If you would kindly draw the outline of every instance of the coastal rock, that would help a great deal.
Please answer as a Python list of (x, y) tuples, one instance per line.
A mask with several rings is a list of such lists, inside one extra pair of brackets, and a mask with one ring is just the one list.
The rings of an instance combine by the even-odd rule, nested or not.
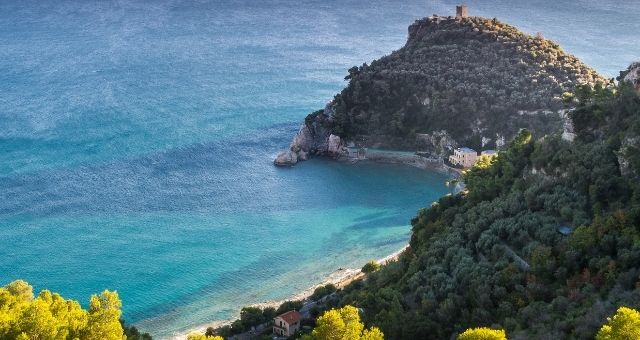
[[(418, 20), (410, 26), (405, 46), (385, 57), (349, 70), (348, 86), (321, 110), (311, 113), (292, 141), (290, 151), (296, 154), (298, 161), (316, 155), (339, 157), (349, 154), (345, 146), (349, 145), (353, 158), (358, 158), (354, 148), (418, 151), (424, 157), (445, 160), (455, 147), (466, 146), (478, 149), (501, 149), (524, 127), (539, 136), (565, 131), (564, 138), (573, 139), (566, 117), (558, 114), (565, 106), (561, 96), (566, 92), (573, 92), (579, 84), (593, 85), (607, 80), (575, 57), (567, 54), (554, 42), (544, 39), (535, 39), (530, 35), (498, 20), (478, 17), (459, 18), (434, 16)], [(626, 77), (637, 84), (637, 71), (634, 67)], [(283, 154), (283, 160), (294, 159)]]
[(297, 153), (290, 150), (282, 152), (276, 157), (276, 159), (274, 160), (274, 164), (280, 166), (290, 166), (296, 164), (298, 161), (298, 155)]
[(328, 140), (327, 152), (329, 155), (336, 156), (340, 155), (342, 150), (342, 144), (341, 139), (338, 135), (330, 134)]
[(331, 134), (331, 128), (333, 124), (334, 111), (330, 102), (324, 109), (317, 111), (309, 115), (292, 140), (289, 150), (280, 153), (274, 161), (274, 164), (280, 166), (290, 166), (296, 164), (297, 162), (307, 160), (310, 156), (315, 155), (338, 157), (344, 154), (345, 150), (343, 140), (337, 135)]

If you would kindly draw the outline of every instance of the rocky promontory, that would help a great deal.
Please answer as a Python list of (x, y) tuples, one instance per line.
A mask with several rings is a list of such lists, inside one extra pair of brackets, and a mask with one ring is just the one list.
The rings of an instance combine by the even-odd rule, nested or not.
[(345, 147), (349, 145), (358, 148), (381, 148), (414, 151), (441, 158), (449, 154), (456, 146), (467, 146), (478, 150), (499, 149), (514, 137), (521, 128), (527, 128), (538, 135), (559, 132), (566, 126), (567, 104), (563, 99), (565, 94), (574, 92), (578, 85), (604, 83), (609, 81), (574, 57), (564, 52), (559, 45), (540, 34), (530, 35), (498, 20), (478, 17), (434, 16), (417, 21), (409, 27), (408, 40), (404, 47), (370, 64), (350, 68), (345, 79), (350, 82), (324, 109), (311, 113), (294, 138), (288, 150), (279, 154), (274, 163), (278, 165), (292, 165), (313, 155), (337, 157), (347, 154)]
[(334, 124), (335, 114), (331, 104), (328, 104), (324, 110), (317, 111), (313, 115), (309, 115), (294, 137), (288, 150), (281, 152), (274, 161), (274, 165), (283, 166), (293, 165), (300, 161), (307, 160), (311, 155), (337, 157), (342, 156), (345, 152), (345, 146), (341, 138), (337, 135), (333, 134), (331, 128)]

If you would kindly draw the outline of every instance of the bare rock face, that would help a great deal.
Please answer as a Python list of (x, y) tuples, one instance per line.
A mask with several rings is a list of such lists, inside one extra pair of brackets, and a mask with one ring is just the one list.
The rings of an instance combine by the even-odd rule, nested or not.
[(430, 154), (435, 157), (444, 157), (452, 151), (458, 144), (444, 129), (439, 131), (434, 131), (430, 134), (418, 134), (416, 137), (416, 142), (417, 146), (421, 151), (426, 152)]
[(570, 118), (569, 111), (567, 110), (560, 110), (559, 112), (560, 116), (563, 121), (563, 126), (562, 139), (570, 142), (574, 140), (576, 136), (575, 131), (575, 130), (572, 119)]
[(629, 150), (637, 150), (640, 146), (640, 137), (636, 136), (637, 137), (628, 137), (623, 140), (621, 146), (620, 151), (617, 156), (620, 169), (622, 175), (627, 176), (637, 175), (639, 174), (634, 174), (629, 161), (628, 157)]
[(624, 80), (629, 82), (633, 84), (634, 85), (637, 92), (640, 93), (640, 62), (636, 62), (631, 65), (628, 69), (626, 76), (625, 75)]
[(306, 160), (313, 155), (340, 157), (346, 153), (344, 141), (338, 136), (331, 133), (330, 127), (333, 123), (333, 109), (329, 103), (323, 111), (319, 111), (309, 116), (305, 123), (301, 126), (291, 142), (289, 149), (280, 153), (274, 161), (274, 164), (280, 166), (291, 166), (296, 164), (297, 162)]
[(280, 166), (295, 165), (298, 161), (298, 154), (290, 150), (282, 152), (276, 157), (276, 159), (274, 160), (274, 164)]
[(338, 135), (330, 134), (328, 138), (327, 149), (327, 153), (330, 155), (338, 155), (340, 154), (342, 150), (342, 146), (341, 139)]

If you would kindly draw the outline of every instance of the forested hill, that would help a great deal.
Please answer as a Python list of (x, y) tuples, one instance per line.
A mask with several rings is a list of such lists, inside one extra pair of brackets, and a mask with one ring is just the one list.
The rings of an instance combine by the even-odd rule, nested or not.
[(408, 41), (403, 48), (368, 65), (351, 68), (347, 77), (349, 84), (334, 100), (335, 119), (332, 132), (346, 139), (399, 147), (413, 147), (416, 133), (431, 134), (435, 131), (445, 131), (456, 143), (480, 148), (483, 136), (487, 147), (495, 147), (496, 140), (510, 140), (520, 128), (527, 128), (541, 135), (561, 129), (562, 123), (557, 111), (563, 108), (562, 98), (563, 92), (573, 92), (578, 84), (592, 84), (607, 81), (575, 57), (566, 53), (555, 43), (540, 36), (531, 36), (495, 19), (475, 17), (457, 19), (449, 17), (430, 17), (417, 21), (409, 27)]
[(467, 328), (483, 326), (505, 329), (509, 339), (593, 339), (597, 330), (620, 305), (640, 309), (640, 98), (630, 82), (622, 82), (618, 87), (580, 88), (570, 100), (578, 106), (571, 114), (578, 138), (572, 142), (565, 141), (556, 134), (542, 138), (525, 130), (520, 132), (508, 148), (493, 160), (484, 159), (475, 167), (463, 175), (469, 192), (444, 197), (430, 207), (421, 210), (412, 221), (413, 231), (409, 250), (397, 261), (368, 276), (366, 281), (354, 284), (341, 292), (340, 303), (362, 307), (366, 323), (380, 327), (388, 339), (447, 339)]

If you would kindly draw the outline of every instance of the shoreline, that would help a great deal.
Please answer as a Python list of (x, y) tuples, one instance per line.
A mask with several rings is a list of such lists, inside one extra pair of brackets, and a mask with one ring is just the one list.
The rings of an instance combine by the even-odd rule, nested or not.
[[(308, 299), (313, 293), (316, 288), (329, 284), (334, 284), (338, 289), (342, 289), (354, 281), (364, 277), (365, 275), (360, 268), (341, 268), (327, 275), (324, 281), (307, 288), (281, 300), (266, 301), (245, 306), (239, 307), (258, 307), (263, 309), (268, 307), (272, 307), (276, 308), (286, 301), (298, 300), (302, 301), (306, 304), (310, 302)], [(195, 332), (204, 333), (208, 327), (218, 328), (230, 324), (240, 317), (240, 308), (233, 317), (226, 320), (217, 320), (204, 324), (196, 326), (186, 331), (183, 331), (176, 335), (169, 336), (165, 339), (178, 340), (184, 340), (189, 333)], [(382, 265), (392, 262), (397, 261), (402, 253), (410, 246), (407, 244), (400, 249), (375, 261)]]
[(405, 151), (383, 150), (375, 150), (369, 152), (365, 157), (356, 157), (349, 155), (339, 157), (335, 160), (353, 164), (364, 161), (387, 164), (392, 164), (415, 167), (420, 169), (433, 171), (456, 178), (460, 178), (462, 174), (462, 170), (448, 166), (440, 159), (429, 158), (419, 155), (418, 152), (412, 153)]
[[(365, 277), (360, 268), (341, 268), (328, 274), (324, 281), (297, 292), (284, 299), (267, 301), (261, 302), (240, 307), (231, 318), (224, 320), (217, 320), (196, 326), (185, 331), (179, 331), (179, 333), (162, 339), (179, 340), (185, 340), (188, 334), (193, 332), (204, 333), (208, 327), (219, 328), (228, 325), (240, 318), (240, 309), (243, 307), (257, 307), (262, 309), (270, 307), (278, 308), (283, 303), (287, 301), (299, 300), (304, 302), (305, 305), (311, 301), (308, 300), (316, 288), (329, 284), (334, 284), (338, 289), (342, 289), (352, 282)], [(455, 178), (461, 178), (461, 170), (447, 166), (444, 162), (428, 158), (421, 156), (416, 153), (408, 154), (408, 152), (386, 150), (379, 153), (375, 152), (362, 158), (347, 156), (335, 158), (336, 161), (354, 164), (360, 162), (371, 162), (415, 167), (421, 169), (434, 171)], [(397, 260), (402, 253), (410, 246), (407, 244), (400, 249), (386, 256), (375, 260), (379, 264), (383, 265)]]

